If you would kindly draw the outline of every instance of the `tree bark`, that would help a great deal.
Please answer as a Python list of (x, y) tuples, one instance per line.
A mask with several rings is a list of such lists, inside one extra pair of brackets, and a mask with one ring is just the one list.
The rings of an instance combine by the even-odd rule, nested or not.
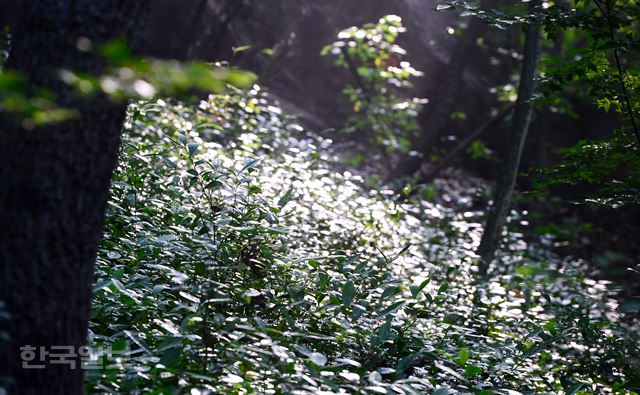
[[(504, 163), (504, 170), (499, 178), (492, 205), (477, 253), (479, 257), (479, 271), (482, 276), (486, 276), (489, 266), (493, 260), (499, 244), (510, 206), (518, 172), (520, 162), (531, 118), (531, 102), (535, 89), (535, 76), (539, 55), (541, 35), (540, 26), (536, 24), (530, 24), (526, 26), (522, 68), (518, 91), (518, 97), (515, 105)], [(533, 0), (529, 5), (533, 9), (540, 6), (540, 0)]]
[[(33, 0), (23, 3), (21, 18), (13, 34), (11, 51), (7, 67), (26, 76), (31, 87), (45, 88), (54, 93), (59, 106), (76, 110), (81, 116), (73, 121), (27, 130), (4, 113), (0, 119), (0, 300), (5, 302), (10, 320), (0, 320), (0, 331), (8, 334), (9, 340), (2, 342), (0, 354), (0, 384), (11, 394), (80, 394), (84, 392), (83, 371), (65, 364), (51, 364), (52, 358), (46, 358), (43, 369), (24, 369), (20, 348), (24, 346), (42, 347), (50, 353), (52, 346), (70, 346), (76, 351), (86, 343), (94, 265), (102, 229), (111, 176), (117, 161), (121, 129), (125, 117), (126, 103), (115, 103), (102, 96), (81, 97), (57, 78), (56, 70), (61, 68), (95, 74), (102, 73), (106, 64), (93, 52), (81, 52), (76, 48), (78, 37), (91, 39), (94, 49), (111, 40), (119, 38), (129, 39), (134, 47), (149, 0)], [(29, 365), (37, 365), (41, 359), (37, 356)]]

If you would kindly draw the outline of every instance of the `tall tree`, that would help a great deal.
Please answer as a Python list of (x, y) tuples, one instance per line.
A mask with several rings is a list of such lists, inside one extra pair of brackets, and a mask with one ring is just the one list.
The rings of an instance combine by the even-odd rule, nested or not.
[[(539, 56), (541, 36), (540, 26), (536, 23), (529, 23), (525, 28), (525, 40), (517, 100), (514, 109), (511, 130), (508, 137), (507, 149), (503, 166), (502, 172), (499, 178), (492, 205), (480, 244), (477, 252), (480, 258), (480, 274), (485, 275), (498, 247), (510, 206), (523, 150), (531, 119), (531, 102), (535, 89), (535, 75)], [(541, 5), (540, 0), (533, 0), (529, 5), (533, 11)]]
[(83, 370), (63, 364), (47, 364), (43, 369), (27, 369), (22, 366), (20, 346), (44, 347), (50, 352), (52, 346), (70, 346), (76, 351), (86, 343), (94, 264), (101, 235), (111, 176), (117, 160), (121, 129), (125, 118), (126, 104), (113, 102), (102, 96), (81, 97), (57, 77), (57, 69), (68, 69), (97, 75), (104, 71), (105, 63), (93, 52), (80, 51), (90, 40), (94, 48), (113, 39), (124, 38), (136, 43), (149, 0), (31, 0), (23, 2), (20, 19), (13, 33), (8, 68), (24, 74), (28, 78), (29, 86), (47, 89), (54, 93), (58, 106), (76, 110), (80, 117), (65, 123), (26, 129), (6, 115), (0, 117), (0, 298), (5, 304), (11, 319), (0, 321), (0, 332), (8, 333), (9, 341), (3, 343), (0, 352), (0, 377), (9, 378), (9, 384), (2, 383), (13, 394), (79, 394), (83, 392)]

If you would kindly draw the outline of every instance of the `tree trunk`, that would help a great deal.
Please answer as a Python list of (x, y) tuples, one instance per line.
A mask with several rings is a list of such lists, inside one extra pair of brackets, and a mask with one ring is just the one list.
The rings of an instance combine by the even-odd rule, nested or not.
[[(511, 200), (517, 177), (521, 157), (531, 118), (531, 101), (535, 88), (535, 75), (539, 54), (541, 36), (539, 24), (529, 24), (526, 28), (523, 59), (517, 99), (513, 115), (511, 131), (508, 138), (507, 152), (505, 156), (503, 172), (499, 178), (492, 206), (487, 221), (478, 251), (479, 259), (479, 270), (481, 275), (486, 276), (490, 264), (494, 257), (499, 244), (510, 206)], [(531, 4), (532, 9), (540, 6), (540, 0), (533, 0)]]
[(26, 346), (36, 347), (36, 357), (29, 365), (40, 365), (40, 347), (50, 353), (52, 346), (72, 346), (75, 354), (86, 342), (94, 265), (102, 229), (111, 176), (117, 160), (121, 128), (125, 117), (126, 103), (115, 103), (102, 96), (81, 97), (57, 78), (56, 70), (62, 68), (99, 75), (105, 68), (104, 62), (95, 54), (79, 51), (76, 46), (79, 37), (89, 38), (95, 49), (109, 40), (120, 38), (135, 40), (148, 5), (146, 0), (32, 0), (23, 3), (21, 18), (12, 37), (12, 46), (7, 68), (23, 73), (28, 78), (30, 86), (45, 88), (55, 93), (58, 106), (77, 110), (80, 116), (77, 120), (26, 130), (4, 113), (0, 119), (0, 300), (5, 301), (10, 320), (0, 320), (0, 330), (9, 336), (0, 349), (0, 378), (9, 381), (0, 383), (11, 394), (83, 394), (83, 370), (66, 364), (52, 364), (53, 357), (43, 358), (44, 369), (24, 368), (20, 348)]

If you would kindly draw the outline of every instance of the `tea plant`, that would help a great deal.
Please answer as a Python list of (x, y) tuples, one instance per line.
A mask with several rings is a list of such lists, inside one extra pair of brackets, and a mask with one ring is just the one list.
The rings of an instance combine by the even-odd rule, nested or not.
[[(157, 101), (132, 104), (119, 168), (115, 177), (98, 267), (90, 339), (94, 347), (109, 345), (126, 353), (119, 360), (89, 372), (87, 385), (89, 392), (171, 394), (175, 393), (230, 394), (320, 394), (573, 393), (636, 393), (639, 382), (637, 328), (624, 326), (625, 316), (632, 323), (633, 311), (619, 311), (606, 282), (591, 280), (582, 262), (559, 259), (541, 242), (528, 244), (518, 232), (511, 232), (503, 262), (486, 283), (477, 283), (474, 250), (479, 240), (481, 213), (470, 209), (480, 187), (439, 180), (437, 201), (415, 200), (400, 205), (388, 198), (387, 191), (366, 191), (361, 175), (333, 170), (330, 143), (309, 133), (300, 138), (301, 128), (255, 87), (247, 92), (235, 90), (192, 104)], [(514, 213), (512, 224), (522, 220)]]

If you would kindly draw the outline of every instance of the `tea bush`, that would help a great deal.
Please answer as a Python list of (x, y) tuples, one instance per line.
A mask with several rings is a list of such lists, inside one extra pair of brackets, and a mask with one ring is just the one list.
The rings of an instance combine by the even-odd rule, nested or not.
[(107, 216), (105, 235), (98, 258), (90, 337), (94, 350), (106, 346), (123, 353), (114, 361), (102, 354), (99, 367), (88, 372), (87, 391), (104, 393), (195, 394), (406, 394), (637, 393), (640, 382), (637, 309), (618, 306), (609, 283), (592, 279), (583, 262), (556, 257), (549, 249), (553, 239), (526, 240), (520, 231), (526, 218), (514, 211), (505, 251), (486, 282), (476, 280), (475, 250), (480, 238), (483, 213), (473, 209), (475, 200), (482, 199), (481, 183), (438, 180), (435, 198), (397, 203), (386, 190), (366, 190), (361, 173), (337, 171), (332, 163), (339, 161), (329, 142), (304, 130), (278, 108), (256, 87), (248, 91), (233, 90), (193, 104), (161, 101), (132, 104)]

